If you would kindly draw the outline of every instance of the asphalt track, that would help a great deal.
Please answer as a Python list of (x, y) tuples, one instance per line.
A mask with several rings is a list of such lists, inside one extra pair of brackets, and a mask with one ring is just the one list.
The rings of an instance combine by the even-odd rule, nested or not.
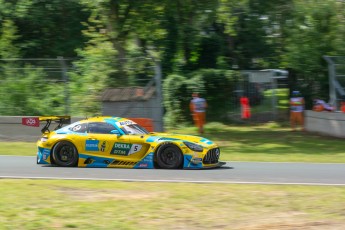
[(345, 164), (300, 163), (272, 163), (266, 162), (262, 163), (256, 162), (228, 162), (221, 168), (201, 170), (174, 170), (152, 169), (129, 169), (107, 168), (66, 168), (42, 165), (36, 165), (36, 157), (6, 156), (0, 156), (0, 178), (20, 178), (43, 179), (67, 179), (90, 180), (136, 181), (167, 182), (222, 183), (257, 184), (290, 184), (313, 185), (330, 185), (345, 186)]

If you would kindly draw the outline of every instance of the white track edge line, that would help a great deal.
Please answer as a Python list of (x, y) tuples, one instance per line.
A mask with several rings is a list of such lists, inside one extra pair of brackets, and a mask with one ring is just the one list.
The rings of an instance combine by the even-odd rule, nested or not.
[(112, 181), (135, 182), (152, 182), (175, 183), (192, 183), (215, 184), (249, 184), (276, 185), (297, 185), (320, 186), (345, 186), (345, 184), (322, 183), (309, 183), (295, 182), (297, 183), (291, 182), (267, 182), (245, 181), (200, 181), (194, 180), (196, 181), (190, 180), (155, 180), (133, 179), (126, 179), (92, 178), (74, 178), (52, 177), (38, 177), (12, 176), (0, 176), (0, 179), (41, 179), (64, 180), (80, 180), (103, 181)]
[[(234, 163), (252, 163), (265, 164), (269, 163), (270, 164), (345, 164), (345, 163), (327, 162), (326, 163), (320, 162), (281, 162), (259, 161), (223, 161), (221, 162), (226, 162), (227, 164)], [(26, 157), (31, 158), (29, 157), (36, 158), (36, 156), (29, 156), (11, 155), (0, 155), (0, 157)]]

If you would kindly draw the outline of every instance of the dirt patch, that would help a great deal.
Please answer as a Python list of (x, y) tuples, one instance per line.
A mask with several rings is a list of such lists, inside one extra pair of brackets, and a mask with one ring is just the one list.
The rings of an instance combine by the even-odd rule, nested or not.
[(234, 229), (242, 230), (246, 229), (247, 230), (268, 230), (266, 229), (275, 230), (340, 230), (344, 229), (345, 225), (341, 224), (323, 221), (310, 222), (304, 221), (306, 222), (292, 222), (294, 221), (289, 222), (285, 221), (287, 222), (277, 223), (271, 223), (263, 224), (265, 223), (259, 224), (254, 223), (243, 227), (236, 228)]
[(163, 192), (137, 191), (129, 190), (106, 190), (88, 189), (66, 188), (57, 188), (57, 190), (61, 193), (65, 195), (68, 195), (72, 199), (78, 201), (91, 201), (97, 202), (95, 201), (114, 200), (125, 200), (123, 199), (130, 200), (138, 199), (141, 200), (148, 200), (157, 198), (158, 197), (165, 196), (168, 194), (163, 194)]
[(339, 223), (326, 220), (312, 221), (308, 218), (306, 213), (300, 212), (288, 212), (286, 213), (276, 213), (269, 217), (265, 217), (251, 218), (251, 220), (244, 224), (237, 225), (234, 229), (239, 230), (268, 230), (266, 229), (275, 230), (338, 230), (345, 229), (345, 223)]

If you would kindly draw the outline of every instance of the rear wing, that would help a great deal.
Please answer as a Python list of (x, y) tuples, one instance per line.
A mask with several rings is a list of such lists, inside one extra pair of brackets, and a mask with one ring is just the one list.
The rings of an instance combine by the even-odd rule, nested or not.
[(69, 116), (43, 116), (39, 117), (28, 117), (22, 118), (22, 124), (28, 126), (38, 127), (40, 126), (40, 122), (45, 121), (46, 123), (44, 127), (41, 130), (42, 133), (50, 132), (49, 128), (52, 122), (53, 121), (58, 124), (55, 128), (54, 130), (60, 129), (64, 124), (70, 124), (71, 122), (71, 117)]

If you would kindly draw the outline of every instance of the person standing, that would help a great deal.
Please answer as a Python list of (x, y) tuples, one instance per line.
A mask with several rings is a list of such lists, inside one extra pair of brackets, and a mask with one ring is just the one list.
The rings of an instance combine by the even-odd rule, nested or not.
[(245, 96), (243, 96), (240, 98), (241, 110), (241, 118), (244, 119), (249, 119), (251, 116), (250, 107), (249, 98)]
[(205, 99), (200, 97), (198, 93), (193, 93), (192, 96), (193, 98), (190, 103), (190, 110), (192, 114), (194, 123), (198, 129), (198, 130), (201, 135), (204, 131), (204, 126), (206, 119), (206, 113), (207, 103)]
[(340, 108), (342, 113), (345, 113), (345, 100), (342, 100), (341, 103), (341, 108)]
[(290, 122), (292, 130), (292, 131), (296, 131), (297, 124), (298, 125), (300, 125), (302, 130), (304, 130), (304, 107), (305, 103), (304, 99), (301, 95), (299, 91), (294, 91), (292, 92), (292, 96), (290, 99)]

